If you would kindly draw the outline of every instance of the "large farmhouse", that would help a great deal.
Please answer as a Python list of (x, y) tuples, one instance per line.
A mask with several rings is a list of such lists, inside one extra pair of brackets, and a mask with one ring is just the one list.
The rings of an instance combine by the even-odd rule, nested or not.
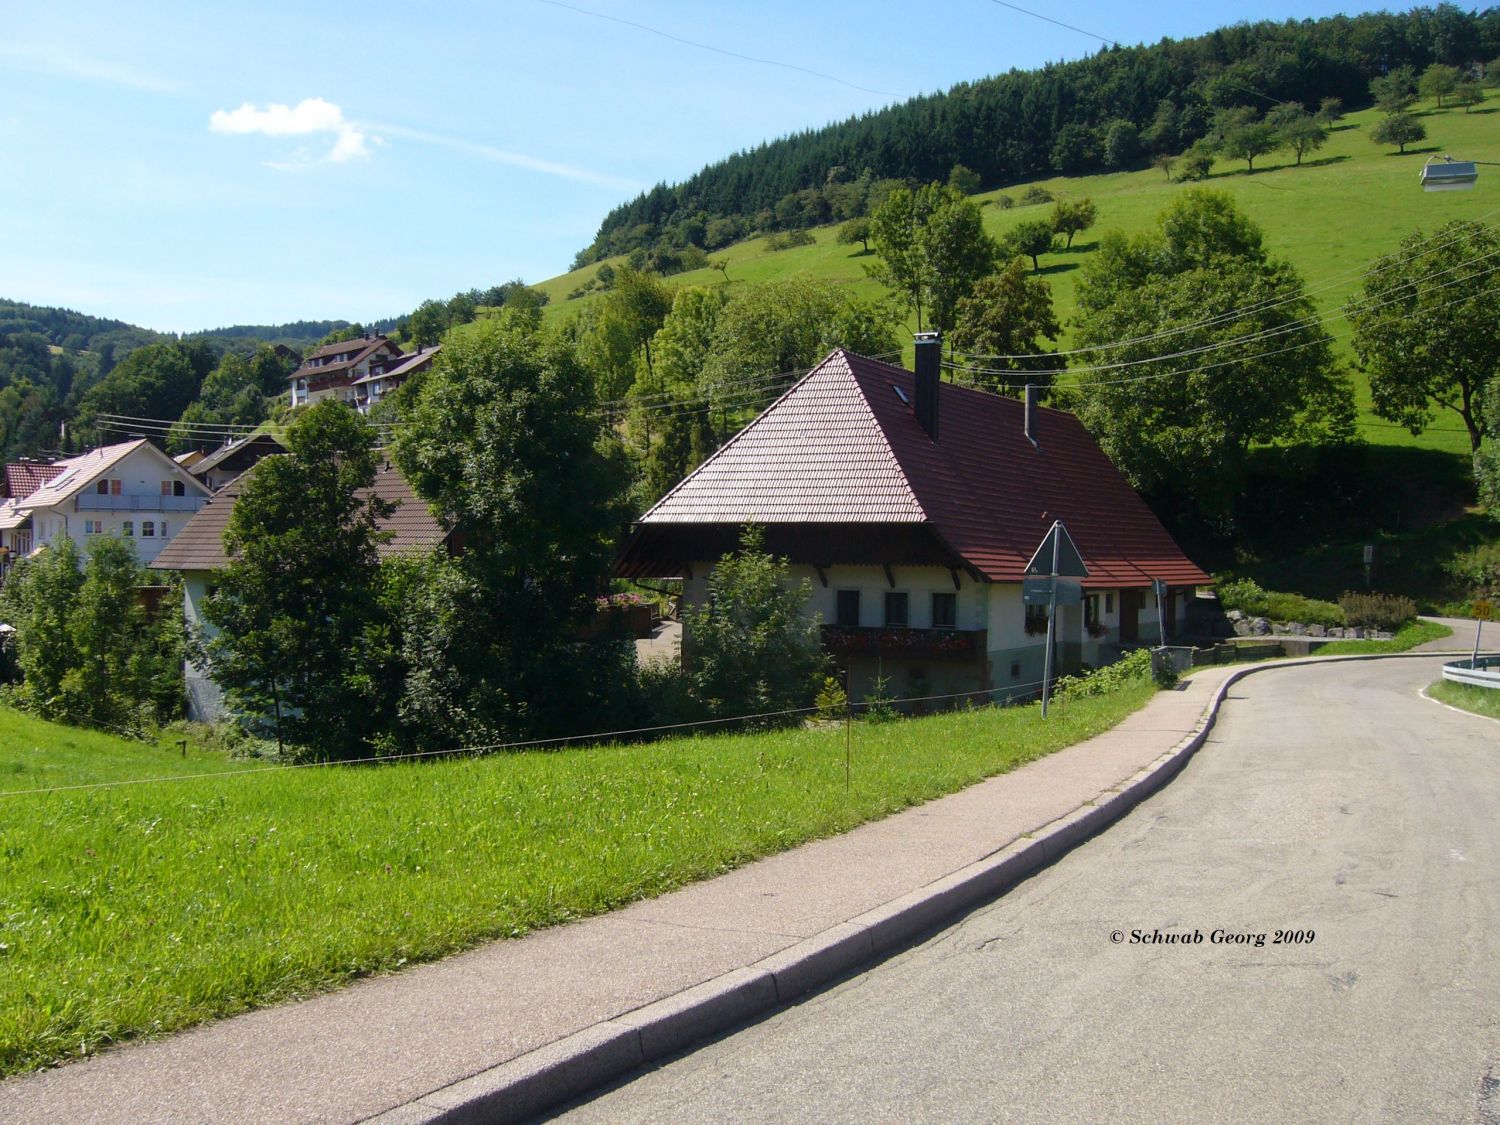
[[(852, 676), (856, 699), (882, 674), (898, 694), (911, 696), (993, 689), (1019, 695), (1037, 690), (1044, 670), (1045, 610), (1023, 604), (1022, 571), (1055, 520), (1063, 521), (1089, 570), (1083, 604), (1059, 610), (1057, 655), (1062, 669), (1108, 663), (1132, 645), (1159, 640), (1158, 619), (1172, 632), (1196, 586), (1211, 581), (1185, 554), (1073, 415), (940, 381), (936, 334), (918, 337), (916, 373), (840, 350), (832, 354), (640, 518), (616, 566), (621, 577), (682, 577), (686, 604), (704, 601), (714, 562), (735, 547), (746, 523), (763, 526), (767, 549), (790, 560), (794, 577), (809, 578), (827, 649)], [(1166, 583), (1166, 597), (1159, 609), (1152, 594), (1153, 579)], [(684, 638), (684, 657), (691, 660), (691, 637)]]

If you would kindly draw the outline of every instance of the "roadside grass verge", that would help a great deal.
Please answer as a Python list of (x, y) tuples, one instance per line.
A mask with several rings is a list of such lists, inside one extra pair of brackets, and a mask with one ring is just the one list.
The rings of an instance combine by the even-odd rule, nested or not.
[[(0, 773), (12, 795), (0, 794), (0, 1074), (12, 1074), (91, 1053), (119, 1040), (166, 1032), (504, 937), (615, 908), (962, 788), (1102, 732), (1145, 703), (1155, 688), (1137, 681), (1107, 696), (1061, 701), (1044, 723), (1036, 705), (985, 708), (879, 725), (855, 724), (850, 789), (845, 793), (843, 729), (826, 727), (753, 734), (687, 737), (649, 744), (349, 768), (268, 769), (215, 779), (204, 772), (237, 768), (236, 763), (195, 761), (96, 734), (51, 728), (74, 747), (44, 775), (25, 739), (0, 743)], [(183, 780), (44, 794), (22, 794), (40, 776), (53, 785), (182, 774)], [(0, 711), (0, 722), (35, 721)]]
[(1427, 688), (1427, 694), (1432, 698), (1451, 706), (1490, 718), (1500, 720), (1500, 691), (1493, 689), (1443, 680), (1439, 680)]
[[(1318, 656), (1375, 655), (1405, 652), (1422, 644), (1452, 635), (1452, 630), (1438, 623), (1418, 620), (1406, 624), (1389, 640), (1330, 641), (1311, 655)], [(1190, 676), (1205, 670), (1243, 664), (1270, 664), (1297, 658), (1284, 656), (1256, 656), (1217, 664), (1197, 666), (1183, 674)], [(1277, 638), (1266, 638), (1267, 643), (1273, 643)]]
[(1391, 640), (1344, 641), (1328, 645), (1318, 654), (1325, 655), (1360, 655), (1404, 652), (1423, 644), (1451, 636), (1453, 631), (1448, 627), (1435, 622), (1416, 620), (1404, 625)]

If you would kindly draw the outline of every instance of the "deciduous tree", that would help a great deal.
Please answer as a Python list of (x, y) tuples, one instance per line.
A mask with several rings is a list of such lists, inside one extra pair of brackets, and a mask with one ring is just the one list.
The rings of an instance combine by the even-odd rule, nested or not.
[[(1062, 330), (1053, 308), (1050, 286), (1044, 279), (1027, 277), (1022, 259), (1014, 258), (1002, 269), (978, 282), (972, 295), (959, 303), (957, 323), (950, 339), (953, 349), (976, 357), (970, 365), (977, 383), (994, 389), (1008, 392), (1028, 382), (1050, 387), (1053, 377), (1041, 374), (1059, 366), (1056, 353), (1048, 350), (1042, 340), (1054, 341)], [(995, 368), (1018, 372), (1015, 378), (993, 374)]]
[(358, 757), (390, 723), (394, 698), (374, 644), (383, 624), (378, 601), (378, 521), (390, 510), (369, 492), (377, 467), (373, 432), (360, 416), (335, 399), (315, 403), (286, 432), (289, 454), (259, 461), (238, 496), (223, 539), (230, 560), (206, 604), (206, 616), (219, 632), (206, 643), (212, 672), (235, 708), (263, 730), (323, 758)]
[(1070, 248), (1076, 234), (1093, 226), (1096, 218), (1096, 209), (1090, 197), (1075, 201), (1060, 201), (1055, 204), (1051, 219), (1051, 228), (1054, 232), (1065, 235), (1066, 240), (1066, 248)]
[(1078, 283), (1082, 316), (1077, 341), (1087, 348), (1078, 377), (1083, 402), (1079, 414), (1112, 459), (1141, 490), (1157, 496), (1179, 498), (1218, 520), (1230, 512), (1244, 476), (1246, 453), (1253, 444), (1284, 440), (1344, 440), (1352, 434), (1353, 396), (1299, 277), (1289, 264), (1266, 258), (1259, 231), (1223, 193), (1193, 188), (1157, 217), (1157, 231), (1130, 239), (1109, 235)]
[(1425, 139), (1427, 135), (1424, 124), (1413, 115), (1402, 112), (1398, 112), (1387, 117), (1376, 125), (1369, 135), (1372, 142), (1386, 145), (1393, 144), (1397, 146), (1400, 153), (1404, 153), (1406, 145), (1418, 142)]
[(409, 737), (431, 745), (475, 744), (585, 732), (611, 720), (610, 703), (623, 693), (632, 654), (624, 637), (584, 636), (626, 518), (622, 497), (628, 476), (607, 443), (593, 388), (572, 346), (550, 333), (500, 321), (485, 321), (449, 342), (415, 395), (393, 450), (403, 473), (436, 514), (464, 534), (465, 550), (456, 560), (431, 562), (433, 580), (419, 584), (403, 620), (403, 661), (407, 670), (400, 714)]
[(1417, 230), (1403, 240), (1399, 250), (1371, 262), (1361, 294), (1348, 307), (1355, 351), (1369, 376), (1375, 413), (1419, 433), (1432, 421), (1434, 405), (1453, 411), (1463, 420), (1474, 450), (1486, 433), (1486, 422), (1479, 406), (1480, 393), (1500, 369), (1500, 297), (1489, 274), (1500, 254), (1500, 233), (1484, 223), (1457, 220), (1438, 229), (1429, 239)]
[(978, 205), (947, 185), (930, 184), (913, 192), (903, 188), (893, 190), (871, 220), (871, 241), (880, 260), (877, 265), (866, 267), (872, 276), (894, 290), (917, 315), (920, 330), (925, 316), (938, 331), (951, 328), (956, 302), (970, 292), (974, 283), (992, 269), (996, 254), (996, 243), (985, 233)]

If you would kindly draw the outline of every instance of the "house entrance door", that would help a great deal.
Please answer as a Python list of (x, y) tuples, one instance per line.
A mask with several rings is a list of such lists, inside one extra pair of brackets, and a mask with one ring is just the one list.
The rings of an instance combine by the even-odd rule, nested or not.
[(1139, 643), (1139, 617), (1142, 603), (1141, 592), (1137, 590), (1121, 590), (1120, 595), (1120, 620), (1119, 635), (1122, 646)]

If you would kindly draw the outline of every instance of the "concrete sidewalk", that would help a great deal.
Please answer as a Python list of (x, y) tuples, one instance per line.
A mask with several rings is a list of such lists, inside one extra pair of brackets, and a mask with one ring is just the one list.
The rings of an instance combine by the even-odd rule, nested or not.
[(607, 915), (502, 942), (387, 977), (364, 980), (332, 994), (252, 1013), (0, 1085), (0, 1119), (8, 1121), (175, 1122), (496, 1121), (526, 1117), (777, 1005), (904, 944), (944, 920), (999, 893), (1118, 817), (1168, 779), (1204, 739), (1218, 701), (1233, 679), (1268, 666), (1206, 669), (1101, 736), (939, 800)]

